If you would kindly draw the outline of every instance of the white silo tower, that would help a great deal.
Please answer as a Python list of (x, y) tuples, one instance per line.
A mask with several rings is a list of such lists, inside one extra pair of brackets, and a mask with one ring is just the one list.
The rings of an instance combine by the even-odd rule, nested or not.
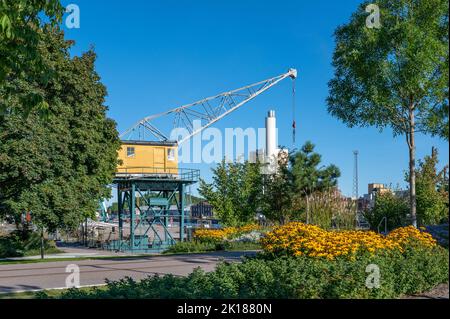
[(277, 133), (275, 112), (274, 110), (270, 110), (267, 117), (266, 118), (266, 145), (265, 154), (268, 159), (276, 158), (277, 154)]

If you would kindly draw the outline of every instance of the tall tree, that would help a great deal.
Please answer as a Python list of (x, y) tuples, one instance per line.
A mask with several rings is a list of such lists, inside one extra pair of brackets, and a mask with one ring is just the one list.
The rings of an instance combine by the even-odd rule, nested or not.
[(335, 76), (329, 83), (328, 111), (351, 127), (356, 126), (376, 126), (381, 130), (386, 127), (390, 127), (395, 135), (403, 135), (406, 139), (409, 152), (409, 170), (410, 208), (413, 225), (417, 226), (415, 172), (415, 134), (419, 132), (440, 135), (448, 140), (448, 0), (379, 0), (370, 2), (376, 4), (380, 11), (381, 26), (377, 28), (366, 24), (368, 17), (366, 10), (368, 2), (363, 3), (353, 15), (348, 23), (338, 28), (335, 33), (336, 46), (333, 58), (333, 65), (335, 69)]
[(279, 152), (277, 158), (277, 163), (275, 172), (272, 174), (266, 174), (264, 177), (264, 192), (263, 196), (262, 207), (265, 217), (270, 220), (278, 223), (282, 225), (288, 222), (293, 218), (295, 218), (294, 199), (295, 187), (290, 165), (289, 164), (289, 159), (284, 152)]
[(26, 95), (39, 93), (48, 101), (49, 115), (46, 119), (40, 116), (38, 110), (32, 110), (26, 118), (14, 112), (9, 112), (0, 117), (0, 199), (1, 213), (9, 215), (19, 222), (22, 213), (31, 211), (33, 222), (47, 228), (51, 231), (57, 228), (75, 228), (84, 217), (95, 215), (99, 199), (111, 196), (107, 184), (111, 182), (117, 163), (117, 150), (121, 147), (114, 121), (106, 117), (107, 108), (105, 104), (106, 89), (95, 70), (95, 54), (92, 50), (71, 59), (69, 51), (74, 42), (65, 41), (63, 33), (57, 28), (46, 26), (39, 36), (40, 40), (38, 50), (46, 69), (52, 69), (54, 73), (50, 79), (32, 78), (25, 80), (21, 74), (10, 73), (8, 82), (0, 89), (0, 99), (10, 108), (22, 108), (26, 102), (21, 95), (10, 95), (12, 88)]
[(221, 220), (224, 225), (233, 226), (248, 223), (254, 220), (257, 210), (259, 206), (262, 193), (262, 182), (260, 172), (260, 164), (246, 161), (244, 163), (236, 162), (227, 163), (224, 158), (213, 170), (213, 179), (212, 183), (207, 183), (203, 180), (200, 180), (199, 192), (213, 207), (214, 211)]
[(295, 153), (290, 156), (291, 171), (293, 192), (292, 201), (294, 211), (306, 211), (306, 222), (310, 223), (310, 199), (312, 194), (325, 192), (337, 186), (337, 181), (341, 174), (339, 168), (332, 164), (328, 166), (319, 166), (322, 160), (322, 156), (314, 151), (315, 145), (309, 141), (307, 141), (298, 152)]
[(298, 152), (295, 153), (290, 156), (291, 169), (296, 192), (302, 194), (310, 194), (317, 191), (322, 191), (337, 186), (337, 180), (340, 176), (340, 169), (334, 165), (324, 166), (319, 167), (322, 160), (322, 156), (314, 151), (315, 145), (309, 141), (307, 141)]
[[(47, 79), (51, 77), (53, 73), (45, 64), (38, 48), (44, 25), (55, 25), (61, 21), (64, 9), (61, 5), (59, 0), (4, 0), (0, 2), (0, 87), (13, 78), (17, 78), (20, 75), (24, 79), (36, 78)], [(15, 111), (23, 115), (28, 113), (33, 108), (40, 109), (43, 113), (47, 110), (44, 96), (36, 92), (30, 94), (21, 96), (28, 101), (20, 106), (24, 109), (11, 109), (9, 104), (4, 101), (0, 100), (0, 113)], [(9, 87), (10, 91), (2, 91), (10, 95), (17, 95), (24, 92), (16, 91), (14, 87)]]

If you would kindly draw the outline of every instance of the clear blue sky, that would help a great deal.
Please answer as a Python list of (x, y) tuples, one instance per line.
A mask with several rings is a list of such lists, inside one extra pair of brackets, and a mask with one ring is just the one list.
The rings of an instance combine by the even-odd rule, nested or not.
[[(299, 70), (297, 85), (297, 147), (309, 140), (316, 144), (316, 151), (322, 154), (324, 164), (335, 163), (341, 170), (340, 187), (346, 196), (352, 194), (353, 162), (352, 150), (359, 149), (359, 194), (367, 193), (367, 183), (374, 182), (405, 186), (404, 173), (408, 164), (407, 146), (404, 137), (393, 138), (390, 130), (380, 133), (376, 128), (350, 129), (327, 113), (325, 100), (328, 93), (327, 83), (333, 76), (331, 60), (334, 47), (333, 32), (337, 26), (346, 22), (360, 2), (355, 0), (337, 1), (275, 1), (201, 0), (195, 1), (169, 0), (151, 1), (145, 0), (111, 1), (73, 0), (62, 4), (76, 3), (81, 11), (81, 28), (66, 30), (66, 38), (77, 41), (72, 53), (77, 55), (93, 46), (98, 55), (97, 70), (108, 90), (109, 116), (117, 122), (119, 131), (124, 131), (142, 117), (153, 114), (212, 95), (284, 73), (290, 66)], [(276, 110), (279, 132), (279, 145), (292, 146), (291, 125), (292, 121), (290, 81), (285, 81), (215, 125), (221, 129), (228, 127), (263, 127), (265, 114), (270, 107)], [(417, 139), (417, 158), (430, 153), (433, 145), (440, 150), (441, 165), (448, 163), (448, 142), (420, 135)], [(210, 179), (209, 165), (198, 165), (204, 178)]]

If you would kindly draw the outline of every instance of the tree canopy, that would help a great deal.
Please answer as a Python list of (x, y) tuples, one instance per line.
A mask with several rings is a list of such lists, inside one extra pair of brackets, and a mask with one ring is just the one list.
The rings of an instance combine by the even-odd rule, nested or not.
[(203, 180), (200, 181), (199, 193), (213, 206), (214, 211), (224, 224), (233, 226), (250, 222), (255, 218), (258, 211), (263, 213), (268, 220), (282, 224), (294, 218), (298, 218), (301, 210), (305, 208), (303, 204), (304, 197), (312, 193), (328, 190), (337, 186), (337, 179), (340, 175), (340, 171), (335, 165), (323, 166), (319, 167), (321, 160), (321, 155), (313, 151), (315, 147), (311, 142), (306, 142), (300, 150), (289, 155), (284, 152), (278, 154), (278, 164), (275, 174), (263, 174), (263, 163), (237, 162), (228, 162), (224, 160), (213, 169), (213, 183), (208, 183)]
[(260, 174), (260, 163), (242, 162), (226, 162), (224, 158), (213, 170), (213, 179), (212, 183), (207, 183), (203, 180), (200, 181), (199, 193), (213, 206), (215, 214), (219, 217), (224, 225), (231, 226), (235, 226), (253, 221), (261, 201), (262, 193), (262, 178)]
[[(348, 22), (335, 30), (336, 47), (333, 57), (334, 77), (329, 83), (328, 111), (349, 126), (377, 126), (380, 130), (390, 126), (395, 135), (405, 135), (409, 151), (410, 191), (411, 212), (414, 224), (416, 223), (415, 174), (415, 133), (420, 132), (440, 136), (448, 140), (448, 64), (449, 60), (448, 47), (448, 0), (380, 0), (362, 3)], [(377, 5), (380, 11), (381, 26), (377, 28), (370, 28), (365, 24), (368, 14), (365, 10), (369, 3)]]
[[(45, 25), (54, 25), (61, 21), (64, 9), (61, 5), (59, 0), (16, 0), (8, 1), (0, 1), (0, 87), (13, 78), (20, 76), (24, 79), (34, 78), (44, 80), (50, 78), (53, 73), (47, 66), (44, 61), (38, 46), (42, 39), (42, 31)], [(17, 113), (27, 114), (33, 107), (45, 111), (47, 106), (43, 95), (38, 92), (29, 92), (29, 95), (22, 95), (22, 98), (28, 100), (20, 106), (24, 109), (14, 109)], [(9, 104), (5, 100), (0, 100), (0, 114), (6, 111), (12, 111)], [(3, 94), (12, 95), (23, 93), (16, 91), (14, 87), (9, 86), (9, 92), (3, 88)]]
[[(24, 79), (20, 71), (9, 73), (8, 80), (0, 89), (0, 98), (9, 109), (26, 107), (27, 99), (22, 97), (38, 94), (45, 99), (49, 110), (48, 117), (42, 117), (38, 109), (33, 109), (26, 118), (15, 112), (8, 112), (0, 116), (0, 213), (11, 216), (18, 222), (22, 213), (31, 211), (34, 222), (54, 231), (57, 227), (75, 228), (83, 217), (92, 216), (97, 209), (99, 199), (111, 196), (107, 184), (111, 182), (117, 163), (117, 150), (121, 147), (115, 122), (106, 117), (107, 108), (104, 104), (107, 92), (95, 70), (95, 53), (91, 50), (78, 57), (70, 57), (69, 50), (73, 43), (65, 40), (63, 32), (57, 27), (46, 26), (40, 31), (38, 49), (44, 68), (52, 71), (52, 77)], [(11, 90), (16, 90), (22, 94), (10, 95)]]
[(269, 218), (282, 224), (294, 218), (298, 219), (308, 209), (306, 202), (311, 194), (323, 192), (331, 189), (337, 186), (337, 180), (340, 176), (340, 172), (339, 168), (332, 164), (327, 166), (321, 164), (322, 160), (322, 156), (315, 151), (315, 146), (311, 141), (306, 141), (302, 147), (297, 151), (289, 155), (289, 160), (286, 162), (282, 156), (279, 158), (278, 169), (277, 173), (266, 177), (265, 181), (264, 208), (265, 215)]
[(309, 194), (316, 191), (320, 191), (337, 186), (337, 180), (340, 176), (340, 169), (334, 165), (324, 166), (319, 167), (322, 160), (322, 156), (314, 151), (315, 145), (309, 141), (307, 141), (298, 152), (294, 153), (290, 158), (292, 175), (293, 175), (295, 189), (298, 193)]
[(366, 28), (367, 13), (365, 8), (369, 2), (364, 2), (352, 16), (349, 23), (338, 28), (335, 32), (336, 46), (333, 58), (333, 65), (335, 69), (335, 76), (329, 83), (330, 93), (328, 99), (328, 109), (331, 114), (338, 117), (350, 126), (361, 126), (374, 125), (380, 128), (390, 126), (396, 134), (403, 135), (410, 130), (409, 111), (411, 106), (416, 116), (415, 127), (417, 131), (439, 134), (448, 139), (448, 0), (401, 0), (397, 1), (379, 0), (371, 3), (376, 3), (380, 10), (381, 28)]

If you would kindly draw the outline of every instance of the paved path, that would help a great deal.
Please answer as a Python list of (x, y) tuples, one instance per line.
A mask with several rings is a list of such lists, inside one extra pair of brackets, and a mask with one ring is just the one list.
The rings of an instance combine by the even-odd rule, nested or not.
[(449, 284), (447, 283), (445, 284), (441, 284), (439, 285), (427, 292), (414, 295), (406, 296), (402, 297), (402, 299), (449, 299)]
[(200, 267), (206, 271), (212, 271), (218, 262), (222, 259), (229, 261), (240, 261), (242, 255), (254, 255), (254, 252), (214, 252), (214, 253), (180, 255), (135, 257), (115, 259), (114, 258), (97, 260), (67, 261), (58, 261), (42, 263), (0, 265), (0, 293), (6, 293), (47, 289), (62, 288), (66, 288), (66, 278), (70, 273), (66, 271), (66, 267), (71, 264), (76, 264), (80, 270), (80, 285), (84, 286), (104, 284), (106, 278), (110, 280), (117, 280), (128, 276), (138, 280), (153, 274), (161, 274), (188, 275), (195, 267)]
[[(87, 248), (82, 246), (59, 246), (58, 244), (58, 248), (64, 252), (55, 254), (45, 254), (43, 259), (56, 259), (65, 258), (100, 257), (128, 256), (133, 256), (133, 254), (129, 253), (110, 251), (91, 248)], [(36, 256), (13, 257), (5, 258), (1, 258), (0, 261), (11, 261), (30, 260), (41, 259), (41, 255), (34, 255)]]

